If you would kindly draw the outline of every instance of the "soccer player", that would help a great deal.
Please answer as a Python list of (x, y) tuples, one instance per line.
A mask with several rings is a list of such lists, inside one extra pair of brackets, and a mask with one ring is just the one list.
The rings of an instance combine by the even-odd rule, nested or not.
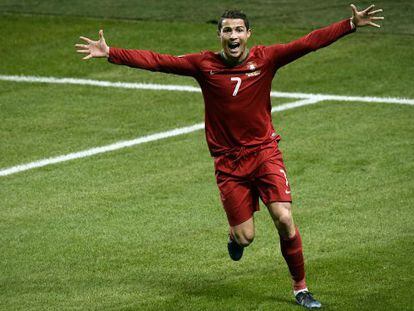
[(87, 54), (83, 59), (106, 57), (109, 62), (147, 70), (190, 76), (196, 79), (201, 88), (205, 104), (205, 132), (208, 146), (214, 161), (216, 178), (223, 206), (228, 218), (229, 226), (228, 252), (232, 260), (240, 260), (244, 250), (253, 240), (255, 233), (253, 215), (259, 208), (259, 197), (267, 207), (280, 237), (281, 252), (288, 266), (292, 279), (294, 295), (297, 303), (307, 308), (321, 308), (321, 303), (313, 298), (306, 285), (301, 236), (293, 221), (291, 207), (291, 192), (286, 171), (278, 145), (280, 137), (275, 131), (272, 124), (270, 93), (272, 80), (278, 69), (310, 52), (326, 46), (340, 38), (355, 31), (357, 27), (366, 26), (381, 27), (375, 22), (384, 18), (377, 16), (381, 9), (374, 10), (374, 4), (361, 11), (351, 4), (352, 17), (314, 31), (301, 38), (286, 44), (278, 44), (248, 48), (246, 43), (251, 35), (249, 22), (245, 14), (239, 11), (226, 11), (220, 18), (218, 24), (218, 33), (222, 49), (218, 53), (210, 51), (180, 56), (165, 55), (146, 50), (129, 50), (107, 46), (101, 29), (99, 33), (99, 41), (94, 41), (85, 37), (80, 37), (87, 44), (76, 44), (79, 53)]

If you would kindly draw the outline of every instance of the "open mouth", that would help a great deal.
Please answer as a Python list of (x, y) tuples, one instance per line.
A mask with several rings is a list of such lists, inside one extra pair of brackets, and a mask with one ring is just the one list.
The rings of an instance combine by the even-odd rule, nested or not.
[(234, 42), (229, 42), (228, 46), (230, 50), (230, 51), (234, 52), (237, 51), (238, 47), (239, 49), (240, 43)]

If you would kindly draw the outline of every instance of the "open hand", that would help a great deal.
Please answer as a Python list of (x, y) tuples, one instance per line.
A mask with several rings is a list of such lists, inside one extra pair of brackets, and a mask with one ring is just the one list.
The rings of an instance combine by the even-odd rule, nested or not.
[(77, 47), (77, 52), (83, 54), (89, 54), (84, 57), (81, 59), (86, 60), (92, 58), (109, 57), (109, 46), (107, 45), (103, 36), (103, 30), (99, 30), (99, 39), (98, 41), (94, 41), (88, 38), (81, 36), (80, 39), (81, 39), (87, 43), (88, 44), (75, 44), (76, 49)]
[(369, 26), (371, 26), (379, 28), (381, 26), (373, 21), (381, 20), (385, 19), (381, 16), (374, 16), (374, 15), (383, 11), (382, 9), (374, 10), (375, 6), (376, 5), (372, 5), (362, 11), (357, 11), (357, 9), (355, 5), (351, 4), (351, 7), (353, 15), (351, 20), (356, 27)]

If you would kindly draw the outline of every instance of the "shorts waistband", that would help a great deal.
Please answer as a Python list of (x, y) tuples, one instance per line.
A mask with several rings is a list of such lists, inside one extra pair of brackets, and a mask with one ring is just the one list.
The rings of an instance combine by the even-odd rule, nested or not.
[(278, 142), (277, 140), (272, 140), (272, 141), (258, 145), (250, 146), (235, 146), (217, 154), (213, 154), (213, 157), (217, 157), (224, 156), (229, 158), (234, 161), (238, 161), (242, 158), (248, 155), (270, 147), (275, 144), (276, 144), (277, 146)]

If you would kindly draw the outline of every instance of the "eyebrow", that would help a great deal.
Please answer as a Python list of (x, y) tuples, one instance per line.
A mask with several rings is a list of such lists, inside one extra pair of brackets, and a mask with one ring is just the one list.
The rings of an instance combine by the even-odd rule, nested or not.
[(239, 25), (232, 28), (231, 26), (223, 26), (222, 28), (227, 30), (230, 29), (239, 29), (237, 30), (241, 29), (245, 29), (245, 26)]

